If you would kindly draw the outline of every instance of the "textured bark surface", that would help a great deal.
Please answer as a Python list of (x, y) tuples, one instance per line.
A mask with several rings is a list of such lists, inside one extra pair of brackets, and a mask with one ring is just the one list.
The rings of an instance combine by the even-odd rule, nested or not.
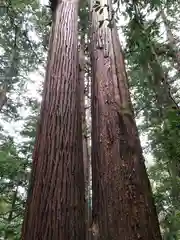
[(102, 13), (100, 16), (93, 10), (92, 15), (91, 42), (91, 58), (93, 75), (92, 84), (92, 162), (93, 218), (92, 230), (96, 239), (107, 240), (161, 240), (158, 220), (150, 186), (144, 163), (144, 160), (130, 99), (124, 61), (116, 28), (111, 31), (107, 26), (105, 22), (99, 30), (98, 25), (98, 20), (102, 20)]
[(76, 2), (64, 1), (58, 5), (53, 29), (51, 33), (51, 40), (46, 75), (40, 119), (37, 131), (37, 135), (33, 158), (32, 174), (28, 196), (24, 222), (22, 232), (22, 239), (27, 240), (85, 240), (85, 214), (84, 191), (83, 157), (82, 148), (82, 131), (81, 124), (80, 91), (78, 61), (77, 36), (77, 20), (78, 6)]

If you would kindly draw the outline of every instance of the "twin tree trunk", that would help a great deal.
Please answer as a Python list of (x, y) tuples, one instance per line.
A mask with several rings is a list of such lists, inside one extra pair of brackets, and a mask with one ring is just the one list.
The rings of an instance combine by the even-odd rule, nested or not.
[(22, 239), (27, 240), (85, 240), (85, 217), (84, 184), (82, 142), (81, 110), (80, 95), (80, 90), (78, 62), (78, 53), (77, 49), (78, 43), (78, 33), (77, 29), (78, 19), (78, 3), (71, 1), (62, 1), (57, 8), (50, 41), (50, 46), (43, 97), (41, 112), (33, 158), (32, 174), (28, 196), (27, 204), (22, 232)]
[[(82, 145), (81, 105), (80, 98), (81, 94), (78, 71), (77, 47), (78, 35), (77, 29), (78, 17), (78, 2), (63, 0), (57, 8), (51, 36), (48, 63), (41, 112), (33, 158), (32, 174), (22, 233), (22, 240), (85, 240), (85, 222), (84, 183)], [(103, 240), (135, 240), (139, 239), (146, 240), (157, 240), (161, 239), (155, 207), (153, 202), (151, 189), (145, 168), (141, 147), (131, 105), (122, 53), (116, 29), (111, 30), (105, 26), (98, 28), (98, 14), (93, 10), (92, 17), (91, 53), (93, 74), (92, 91), (92, 153), (93, 197), (93, 232), (96, 238)]]
[(109, 239), (114, 240), (135, 240), (139, 239), (146, 240), (160, 240), (161, 238), (158, 220), (155, 207), (152, 196), (152, 192), (146, 171), (138, 134), (130, 99), (124, 62), (116, 27), (112, 29), (108, 28), (105, 21), (101, 28), (98, 27), (98, 21), (105, 19), (107, 16), (104, 8), (104, 15), (93, 10), (91, 17), (92, 21), (91, 26), (91, 44), (92, 80), (92, 168), (93, 210), (92, 215), (93, 221), (92, 226), (92, 230), (97, 239), (105, 240)]

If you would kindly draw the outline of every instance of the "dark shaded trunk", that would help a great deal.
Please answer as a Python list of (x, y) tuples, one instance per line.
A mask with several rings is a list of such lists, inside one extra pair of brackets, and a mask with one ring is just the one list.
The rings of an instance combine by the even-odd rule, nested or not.
[(116, 28), (111, 31), (107, 26), (105, 22), (99, 30), (98, 25), (98, 20), (102, 20), (103, 14), (99, 15), (93, 10), (92, 15), (91, 42), (91, 57), (93, 77), (92, 80), (92, 163), (93, 215), (92, 229), (95, 239), (108, 240), (106, 239), (117, 240), (135, 240), (139, 239), (146, 240), (160, 240), (161, 238), (158, 220), (152, 194), (151, 188), (145, 167), (144, 160), (133, 112), (129, 93), (124, 61)]
[(27, 240), (85, 240), (85, 213), (84, 190), (84, 179), (83, 162), (82, 139), (80, 89), (78, 65), (77, 38), (78, 1), (61, 1), (57, 7), (55, 20), (51, 34), (47, 69), (39, 124), (38, 127), (35, 147), (33, 157), (32, 173), (28, 195), (27, 204), (22, 232), (22, 239)]

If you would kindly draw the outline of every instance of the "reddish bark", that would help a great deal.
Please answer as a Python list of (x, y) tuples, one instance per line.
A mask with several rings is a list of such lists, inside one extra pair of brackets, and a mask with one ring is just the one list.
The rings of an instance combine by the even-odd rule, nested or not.
[(161, 240), (158, 220), (148, 177), (146, 171), (139, 138), (131, 103), (123, 56), (116, 28), (110, 29), (104, 24), (99, 30), (98, 25), (98, 14), (93, 10), (92, 15), (91, 42), (91, 57), (93, 77), (92, 78), (92, 168), (93, 210), (93, 221), (92, 230), (96, 238), (103, 240), (107, 239), (116, 240), (135, 240), (139, 239), (146, 240)]
[(77, 1), (62, 1), (57, 7), (55, 20), (50, 42), (47, 71), (41, 108), (40, 121), (38, 127), (35, 147), (33, 157), (32, 173), (30, 187), (28, 194), (27, 204), (22, 232), (22, 239), (27, 240), (85, 240), (85, 214), (84, 191), (83, 157), (82, 152), (82, 136), (80, 102), (80, 87), (78, 73), (77, 30), (78, 6)]

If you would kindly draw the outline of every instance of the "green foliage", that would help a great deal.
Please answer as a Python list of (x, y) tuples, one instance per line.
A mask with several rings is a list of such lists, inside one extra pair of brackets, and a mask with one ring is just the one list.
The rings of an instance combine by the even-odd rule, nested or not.
[[(154, 0), (149, 2), (145, 1), (121, 1), (126, 10), (121, 10), (119, 0), (113, 0), (116, 9), (112, 12), (112, 19), (107, 19), (110, 28), (113, 27), (112, 20), (118, 20), (120, 14), (125, 17), (126, 21), (123, 31), (126, 41), (125, 55), (127, 60), (127, 66), (130, 82), (136, 115), (144, 118), (139, 129), (148, 134), (149, 146), (154, 158), (154, 163), (148, 170), (153, 190), (163, 236), (164, 240), (180, 239), (180, 140), (180, 117), (177, 103), (179, 98), (177, 83), (179, 79), (179, 73), (176, 68), (175, 59), (178, 49), (172, 48), (170, 43), (161, 37), (161, 27), (160, 10), (165, 9), (167, 14), (174, 20), (169, 21), (172, 30), (177, 30), (176, 23), (180, 17), (176, 10), (179, 6), (179, 1), (166, 1)], [(50, 11), (44, 6), (40, 6), (38, 1), (34, 0), (29, 1), (11, 0), (6, 13), (1, 16), (0, 22), (1, 26), (0, 45), (0, 86), (7, 92), (8, 100), (1, 112), (0, 127), (0, 237), (7, 239), (20, 239), (20, 234), (26, 195), (31, 166), (31, 161), (35, 137), (39, 108), (39, 102), (34, 98), (28, 96), (26, 84), (30, 82), (28, 75), (34, 71), (38, 72), (38, 67), (44, 65), (48, 42), (51, 18)], [(87, 1), (81, 1), (79, 13), (79, 31), (83, 39), (88, 35), (89, 27), (89, 10)], [(13, 135), (5, 127), (9, 121), (12, 125), (23, 122), (21, 129)], [(96, 1), (93, 9), (102, 15), (105, 9), (110, 10), (108, 5), (100, 6), (100, 1)], [(152, 13), (156, 16), (150, 20), (146, 18)], [(27, 117), (21, 113), (28, 109)], [(104, 21), (100, 21), (99, 28), (103, 25)]]
[[(180, 144), (180, 119), (178, 103), (178, 93), (174, 83), (179, 81), (179, 74), (172, 76), (172, 71), (176, 72), (173, 61), (175, 61), (175, 51), (169, 46), (170, 42), (166, 42), (161, 36), (160, 25), (159, 21), (161, 8), (167, 8), (159, 2), (153, 2), (149, 5), (139, 1), (127, 4), (126, 14), (128, 14), (129, 20), (128, 24), (124, 27), (124, 31), (126, 39), (126, 47), (125, 52), (128, 63), (128, 74), (130, 78), (130, 85), (133, 90), (134, 103), (136, 114), (144, 119), (140, 127), (141, 131), (147, 132), (149, 140), (149, 146), (154, 158), (154, 164), (148, 170), (153, 189), (157, 210), (159, 216), (163, 239), (167, 240), (174, 239), (179, 239), (180, 223), (179, 225), (180, 197), (180, 152), (179, 148)], [(149, 13), (153, 10), (157, 10), (154, 20), (148, 20), (144, 11), (146, 5), (146, 13)], [(174, 3), (170, 2), (168, 6), (172, 7)]]
[(79, 20), (80, 18), (79, 27), (79, 31), (81, 35), (81, 38), (84, 39), (85, 35), (87, 35), (89, 32), (88, 33), (89, 29), (89, 16), (88, 1), (81, 1), (81, 2), (79, 10)]
[[(35, 137), (35, 131), (39, 106), (37, 100), (30, 97), (27, 92), (27, 84), (31, 82), (28, 76), (33, 71), (37, 71), (38, 67), (44, 63), (45, 57), (44, 49), (41, 42), (45, 33), (49, 27), (46, 23), (48, 20), (47, 14), (42, 20), (42, 8), (36, 0), (30, 1), (11, 1), (6, 12), (0, 19), (1, 28), (0, 43), (0, 88), (3, 88), (6, 92), (8, 99), (0, 113), (1, 117), (0, 122), (0, 206), (0, 238), (7, 239), (19, 240), (20, 236), (24, 211), (24, 207), (30, 174), (32, 153)], [(17, 125), (22, 125), (23, 121), (23, 125), (20, 131), (14, 132), (13, 128)], [(26, 120), (26, 111), (30, 111)], [(13, 126), (12, 129), (8, 129), (9, 126)], [(38, 36), (35, 38), (31, 35)]]

